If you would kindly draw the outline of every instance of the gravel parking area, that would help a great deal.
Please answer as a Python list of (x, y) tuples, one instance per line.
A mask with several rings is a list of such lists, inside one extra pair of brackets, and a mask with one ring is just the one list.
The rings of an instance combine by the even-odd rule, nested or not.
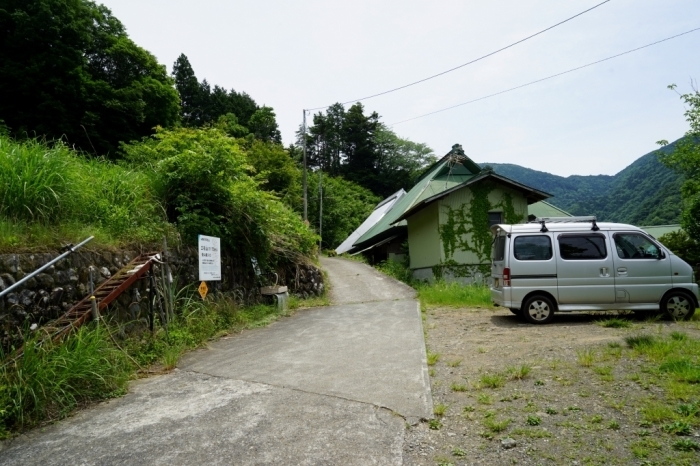
[[(677, 383), (660, 374), (657, 363), (630, 347), (625, 338), (647, 334), (658, 341), (693, 342), (700, 337), (700, 321), (674, 322), (636, 318), (578, 314), (559, 314), (552, 325), (538, 326), (527, 324), (504, 309), (464, 309), (434, 308), (423, 312), (435, 416), (432, 420), (409, 428), (404, 449), (405, 465), (461, 465), (554, 464), (559, 465), (636, 464), (683, 465), (700, 464), (700, 455), (695, 449), (700, 433), (698, 411), (699, 383)], [(688, 360), (697, 363), (697, 354), (690, 354)]]

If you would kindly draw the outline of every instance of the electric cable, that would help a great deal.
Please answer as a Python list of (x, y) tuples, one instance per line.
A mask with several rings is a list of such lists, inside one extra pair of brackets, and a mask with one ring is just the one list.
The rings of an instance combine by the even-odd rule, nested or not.
[(448, 107), (421, 115), (389, 124), (388, 126), (393, 126), (418, 119), (470, 104), (516, 90), (582, 69), (625, 55), (668, 41), (699, 30), (700, 27), (642, 46), (602, 59), (593, 62), (533, 81), (511, 88), (475, 99)]
[[(356, 99), (349, 100), (345, 102), (341, 102), (342, 105), (366, 100), (410, 87), (415, 85), (438, 77), (459, 69), (487, 58), (544, 33), (595, 9), (611, 1), (612, 0), (606, 0), (590, 8), (579, 13), (542, 30), (499, 49), (465, 63), (444, 71), (408, 84), (375, 94)], [(329, 107), (329, 105), (318, 107), (304, 110), (311, 111), (324, 109)]]

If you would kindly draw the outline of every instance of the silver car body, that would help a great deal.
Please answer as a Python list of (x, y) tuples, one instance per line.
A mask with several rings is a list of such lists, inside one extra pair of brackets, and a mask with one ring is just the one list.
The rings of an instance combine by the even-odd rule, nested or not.
[[(573, 222), (569, 223), (546, 223), (545, 232), (539, 223), (494, 225), (491, 229), (494, 235), (491, 272), (491, 296), (495, 304), (513, 309), (520, 309), (524, 301), (534, 293), (551, 295), (558, 311), (633, 310), (659, 310), (662, 298), (672, 290), (681, 288), (692, 293), (698, 306), (698, 286), (694, 281), (692, 267), (638, 227), (614, 223), (598, 223), (595, 231), (590, 223)], [(504, 282), (504, 272), (508, 268), (510, 272), (510, 284)]]

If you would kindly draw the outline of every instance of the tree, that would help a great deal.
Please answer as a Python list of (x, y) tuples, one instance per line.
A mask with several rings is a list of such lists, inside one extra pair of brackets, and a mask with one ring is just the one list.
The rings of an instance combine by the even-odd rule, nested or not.
[(173, 73), (178, 93), (182, 102), (182, 112), (181, 117), (184, 126), (193, 127), (203, 127), (212, 124), (219, 127), (223, 116), (230, 128), (237, 126), (234, 131), (228, 133), (235, 138), (250, 133), (256, 138), (265, 141), (281, 144), (281, 136), (273, 109), (267, 106), (259, 107), (253, 99), (246, 93), (238, 93), (232, 89), (228, 91), (223, 87), (216, 85), (212, 87), (206, 79), (199, 82), (187, 57), (182, 53), (173, 65)]
[(248, 127), (251, 132), (259, 140), (281, 144), (281, 135), (276, 122), (276, 116), (272, 108), (264, 106), (254, 112), (248, 123)]
[[(436, 161), (432, 150), (426, 144), (416, 143), (398, 136), (380, 121), (376, 112), (366, 116), (361, 104), (355, 104), (346, 112), (342, 104), (337, 103), (327, 108), (326, 113), (318, 113), (313, 116), (313, 124), (308, 130), (306, 137), (308, 167), (319, 168), (332, 176), (340, 176), (353, 181), (381, 196), (385, 197), (402, 188), (410, 190), (416, 177), (424, 167)], [(297, 145), (301, 146), (304, 136), (301, 130), (297, 133)]]
[[(683, 209), (681, 220), (684, 229), (696, 242), (700, 235), (700, 91), (694, 88), (692, 93), (679, 94), (681, 99), (687, 106), (684, 114), (690, 126), (683, 139), (677, 141), (674, 149), (669, 152), (659, 151), (659, 158), (663, 164), (683, 174), (685, 179), (681, 188), (681, 194), (683, 202)], [(660, 145), (664, 146), (668, 145), (668, 141), (658, 141)], [(676, 85), (669, 85), (670, 89), (675, 90)]]
[(179, 100), (171, 79), (155, 57), (129, 39), (123, 26), (107, 8), (87, 0), (5, 0), (0, 8), (0, 119), (4, 120), (14, 136), (41, 135), (53, 139), (65, 138), (71, 144), (93, 153), (115, 155), (119, 142), (140, 138), (151, 133), (155, 126), (173, 126), (179, 118)]
[(364, 106), (360, 103), (355, 103), (345, 114), (342, 133), (343, 141), (343, 150), (345, 158), (344, 174), (346, 178), (359, 184), (377, 193), (377, 167), (378, 155), (376, 149), (375, 133), (379, 123), (379, 116), (375, 111), (368, 116), (364, 116)]
[[(322, 174), (323, 192), (323, 212), (322, 235), (323, 249), (329, 249), (336, 248), (371, 214), (380, 199), (370, 191), (355, 183), (346, 180), (341, 177), (332, 177)], [(312, 227), (319, 231), (319, 200), (318, 191), (319, 172), (309, 174), (309, 221)]]
[(376, 181), (376, 192), (384, 198), (401, 189), (409, 190), (413, 185), (414, 181), (425, 167), (435, 162), (436, 158), (431, 148), (423, 143), (416, 143), (398, 136), (384, 124), (380, 123), (376, 129), (375, 139), (378, 155), (376, 168), (379, 175)]
[(680, 257), (692, 266), (697, 268), (700, 264), (700, 242), (694, 240), (683, 230), (678, 230), (678, 231), (667, 233), (658, 238), (660, 242), (671, 250), (672, 252)]
[(261, 188), (273, 192), (290, 207), (298, 209), (301, 204), (301, 171), (284, 147), (279, 144), (257, 140), (248, 141), (240, 139), (239, 143), (245, 148), (249, 162), (255, 170), (257, 179), (262, 182)]
[(180, 97), (182, 122), (186, 126), (196, 126), (201, 124), (201, 114), (202, 92), (200, 86), (193, 69), (186, 55), (181, 54), (173, 65), (173, 74), (175, 81), (175, 85)]

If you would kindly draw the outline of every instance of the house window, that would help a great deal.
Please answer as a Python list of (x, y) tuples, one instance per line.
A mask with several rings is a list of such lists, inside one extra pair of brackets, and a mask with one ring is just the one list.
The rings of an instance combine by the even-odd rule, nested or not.
[(490, 227), (497, 224), (502, 224), (503, 222), (502, 216), (502, 212), (490, 212), (488, 213), (489, 221), (489, 227)]

